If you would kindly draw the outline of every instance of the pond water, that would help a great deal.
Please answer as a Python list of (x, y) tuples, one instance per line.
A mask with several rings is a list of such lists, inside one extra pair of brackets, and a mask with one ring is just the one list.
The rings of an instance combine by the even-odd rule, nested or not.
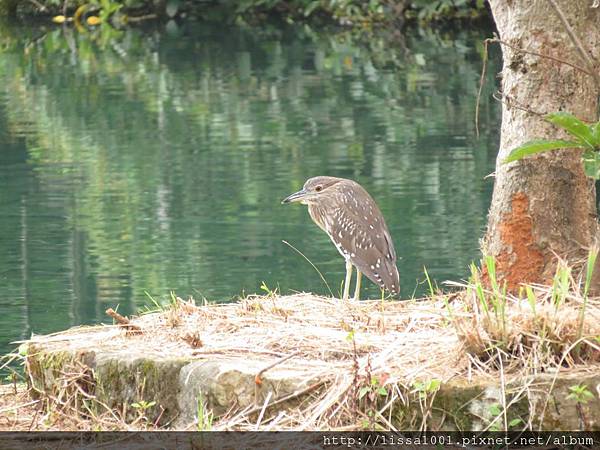
[[(405, 36), (357, 38), (345, 32), (319, 32), (301, 27), (285, 29), (266, 26), (255, 29), (189, 25), (183, 28), (172, 23), (122, 31), (103, 29), (82, 33), (63, 27), (0, 28), (0, 353), (8, 351), (12, 341), (77, 325), (110, 321), (103, 312), (110, 306), (128, 315), (150, 303), (149, 296), (163, 303), (171, 293), (212, 301), (227, 301), (244, 294), (261, 293), (261, 283), (285, 294), (303, 290), (329, 295), (328, 287), (305, 259), (281, 241), (289, 242), (319, 268), (335, 295), (339, 295), (345, 264), (327, 237), (311, 221), (304, 205), (280, 205), (280, 200), (301, 187), (307, 177), (323, 174), (351, 178), (362, 183), (380, 205), (396, 244), (403, 299), (426, 292), (423, 266), (436, 281), (465, 278), (470, 261), (478, 258), (492, 187), (491, 174), (497, 149), (500, 107), (491, 97), (500, 60), (492, 57), (481, 102), (480, 139), (475, 138), (474, 113), (481, 66), (482, 40), (492, 34), (490, 29), (440, 32), (409, 30)], [(378, 298), (379, 290), (368, 281), (362, 284), (364, 297)]]

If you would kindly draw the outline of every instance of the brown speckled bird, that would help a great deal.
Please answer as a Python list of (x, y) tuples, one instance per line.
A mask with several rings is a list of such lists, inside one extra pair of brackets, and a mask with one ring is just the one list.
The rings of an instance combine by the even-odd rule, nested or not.
[(396, 254), (392, 240), (383, 216), (374, 200), (362, 186), (351, 180), (325, 176), (318, 176), (307, 180), (302, 189), (284, 199), (282, 203), (300, 202), (307, 205), (310, 216), (317, 225), (326, 232), (346, 261), (346, 275), (344, 287), (343, 299), (348, 300), (353, 265), (357, 270), (357, 277), (354, 300), (359, 300), (361, 281), (361, 274), (365, 274), (373, 282), (395, 295), (399, 293), (399, 275), (396, 265)]

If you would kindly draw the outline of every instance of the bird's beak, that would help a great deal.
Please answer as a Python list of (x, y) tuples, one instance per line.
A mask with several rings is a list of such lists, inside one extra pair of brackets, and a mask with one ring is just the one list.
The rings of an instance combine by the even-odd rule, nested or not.
[(306, 196), (307, 194), (306, 190), (303, 189), (290, 195), (284, 199), (283, 199), (281, 203), (284, 204), (302, 201)]

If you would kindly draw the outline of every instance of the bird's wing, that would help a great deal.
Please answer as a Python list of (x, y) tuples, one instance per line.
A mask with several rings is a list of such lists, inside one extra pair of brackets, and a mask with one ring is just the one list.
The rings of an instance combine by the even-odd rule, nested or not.
[(395, 293), (399, 292), (399, 276), (396, 266), (396, 254), (392, 240), (380, 210), (372, 199), (365, 191), (359, 202), (356, 198), (345, 198), (344, 207), (336, 210), (331, 225), (330, 236), (342, 254), (350, 260), (362, 273), (379, 286)]

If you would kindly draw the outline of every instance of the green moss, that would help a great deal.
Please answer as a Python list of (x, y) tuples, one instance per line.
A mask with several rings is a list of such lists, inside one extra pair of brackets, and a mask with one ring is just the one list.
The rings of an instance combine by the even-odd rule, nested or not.
[(31, 343), (27, 350), (27, 370), (30, 372), (35, 390), (41, 393), (46, 393), (53, 394), (57, 385), (56, 381), (61, 375), (61, 371), (66, 366), (73, 363), (78, 357), (72, 353), (67, 351), (55, 351), (49, 352), (43, 351)]
[(170, 421), (178, 412), (177, 397), (179, 390), (179, 385), (177, 381), (181, 367), (190, 361), (184, 358), (170, 360), (139, 357), (125, 357), (116, 355), (96, 361), (95, 376), (97, 385), (96, 392), (98, 399), (110, 407), (127, 411), (127, 420), (134, 420), (138, 413), (131, 407), (132, 403), (143, 401), (149, 402), (155, 401), (156, 405), (148, 409), (145, 413), (151, 420), (155, 420), (162, 412), (161, 420)]
[[(475, 430), (485, 428), (494, 419), (493, 406), (501, 403), (501, 388), (492, 382), (484, 383), (472, 383), (465, 380), (453, 380), (441, 386), (435, 394), (429, 410), (424, 407), (425, 401), (419, 401), (418, 395), (413, 392), (405, 392), (404, 398), (408, 399), (408, 404), (395, 409), (393, 420), (394, 426), (406, 429), (417, 429), (422, 425), (423, 415), (427, 416), (428, 429), (459, 430)], [(507, 422), (510, 423), (514, 419), (521, 419), (525, 424), (528, 420), (529, 414), (529, 404), (526, 395), (512, 403), (514, 396), (513, 392), (520, 392), (520, 389), (514, 389), (507, 385), (506, 402), (510, 407), (507, 413)], [(503, 426), (503, 421), (498, 425)]]

